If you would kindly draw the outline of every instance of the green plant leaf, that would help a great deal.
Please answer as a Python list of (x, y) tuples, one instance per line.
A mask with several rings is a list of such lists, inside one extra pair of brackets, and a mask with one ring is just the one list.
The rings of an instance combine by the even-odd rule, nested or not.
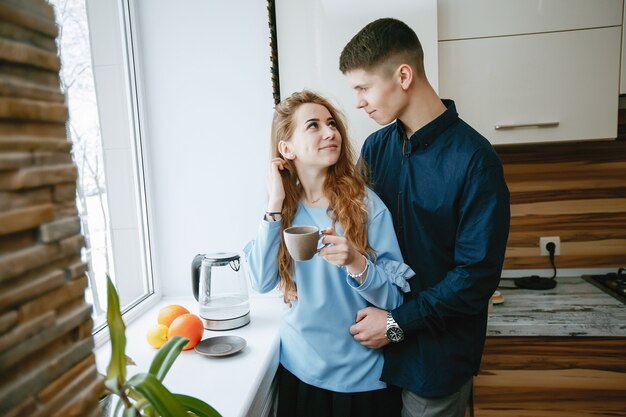
[(132, 387), (126, 387), (126, 396), (132, 399), (137, 403), (144, 401), (142, 402), (147, 402), (143, 396), (138, 392), (132, 389)]
[(123, 405), (123, 402), (118, 397), (117, 401), (118, 400), (113, 413), (113, 417), (117, 417), (122, 409)]
[(171, 392), (165, 388), (161, 382), (153, 375), (146, 373), (141, 373), (134, 376), (128, 380), (127, 384), (140, 393), (149, 401), (160, 416), (165, 417), (180, 417), (186, 415), (186, 410)]
[(127, 387), (126, 392), (127, 397), (134, 400), (133, 406), (138, 412), (138, 416), (151, 417), (158, 417), (150, 403), (142, 394), (135, 390), (131, 387)]
[(173, 394), (187, 410), (192, 412), (199, 417), (221, 417), (221, 415), (212, 407), (206, 403), (196, 398), (181, 394)]
[(118, 377), (112, 377), (114, 378), (104, 380), (105, 389), (112, 393), (117, 394), (119, 395), (120, 389), (119, 382), (117, 378)]
[(181, 336), (174, 336), (161, 346), (159, 350), (153, 359), (148, 373), (156, 377), (159, 381), (163, 381), (164, 378), (174, 362), (182, 350), (182, 349), (189, 341), (188, 339)]
[(145, 417), (159, 417), (153, 407), (149, 404), (146, 404), (141, 410), (142, 412)]
[[(126, 363), (125, 348), (126, 344), (125, 329), (125, 325), (122, 319), (118, 295), (114, 286), (110, 278), (107, 273), (107, 322), (109, 330), (111, 342), (111, 358), (107, 370), (106, 380), (117, 379), (119, 386), (123, 386), (126, 378)], [(107, 387), (112, 388), (108, 384)]]
[(138, 414), (136, 409), (133, 407), (129, 408), (126, 408), (123, 413), (122, 417), (137, 417)]
[(126, 360), (126, 364), (129, 365), (136, 366), (136, 364), (133, 359), (126, 355), (125, 356)]

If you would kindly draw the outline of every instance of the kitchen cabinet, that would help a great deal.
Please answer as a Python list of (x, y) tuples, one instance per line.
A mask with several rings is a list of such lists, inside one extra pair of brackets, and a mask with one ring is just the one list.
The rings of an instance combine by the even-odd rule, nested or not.
[(620, 86), (620, 95), (626, 94), (626, 61), (625, 63), (626, 55), (626, 33), (624, 33), (624, 29), (626, 26), (626, 10), (624, 10), (622, 16), (622, 38), (621, 61)]
[(617, 137), (617, 124), (622, 26), (622, 0), (513, 0), (505, 2), (494, 0), (478, 0), (470, 2), (459, 0), (438, 0), (439, 23), (439, 96), (455, 99), (461, 117), (493, 143), (504, 144), (600, 139), (611, 139)]
[(572, 417), (622, 416), (626, 415), (626, 360), (623, 355), (626, 350), (626, 338), (531, 337), (488, 337), (479, 374), (473, 381), (473, 409), (475, 417), (516, 417), (529, 416)]
[(626, 350), (626, 310), (623, 303), (579, 277), (558, 277), (558, 284), (554, 289), (541, 291), (508, 288), (513, 286), (503, 278), (500, 289), (505, 301), (495, 306), (489, 316), (486, 342), (479, 373), (473, 380), (472, 408), (474, 417), (555, 417), (626, 416), (626, 358), (624, 354)]

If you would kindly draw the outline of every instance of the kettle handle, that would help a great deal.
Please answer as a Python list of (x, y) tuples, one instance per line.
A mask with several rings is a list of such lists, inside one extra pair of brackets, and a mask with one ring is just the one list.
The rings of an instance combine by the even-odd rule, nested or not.
[(205, 255), (199, 254), (194, 257), (191, 267), (192, 277), (192, 288), (193, 294), (197, 302), (199, 299), (199, 285), (200, 267)]

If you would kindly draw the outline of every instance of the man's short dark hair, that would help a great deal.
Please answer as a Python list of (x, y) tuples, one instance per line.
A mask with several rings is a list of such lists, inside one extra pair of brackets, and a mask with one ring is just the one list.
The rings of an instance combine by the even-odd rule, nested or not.
[(343, 73), (357, 69), (374, 70), (385, 64), (399, 65), (403, 63), (409, 64), (419, 77), (424, 74), (422, 46), (415, 32), (403, 22), (392, 18), (381, 18), (368, 24), (353, 37), (344, 48), (340, 56), (339, 70)]

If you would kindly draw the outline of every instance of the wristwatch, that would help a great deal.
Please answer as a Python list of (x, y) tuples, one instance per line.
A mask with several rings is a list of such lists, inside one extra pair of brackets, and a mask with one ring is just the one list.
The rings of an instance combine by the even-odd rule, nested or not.
[(264, 220), (274, 222), (282, 219), (282, 213), (280, 212), (272, 212), (266, 211), (263, 218)]
[(398, 325), (394, 319), (390, 311), (387, 312), (386, 332), (386, 336), (391, 342), (396, 343), (400, 342), (404, 340), (404, 333), (402, 329)]

